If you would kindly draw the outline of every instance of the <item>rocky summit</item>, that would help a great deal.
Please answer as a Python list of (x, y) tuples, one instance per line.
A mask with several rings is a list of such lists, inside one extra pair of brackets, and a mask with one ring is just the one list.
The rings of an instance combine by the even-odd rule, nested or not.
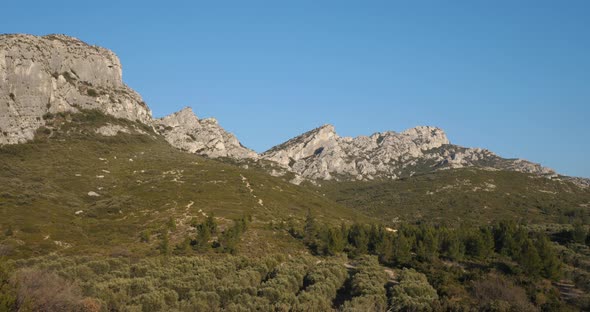
[(0, 35), (0, 144), (8, 144), (21, 143), (32, 139), (36, 130), (45, 123), (43, 117), (47, 113), (53, 114), (67, 111), (74, 112), (80, 109), (95, 109), (116, 117), (147, 122), (151, 119), (151, 113), (139, 94), (125, 85), (122, 80), (122, 69), (120, 61), (114, 53), (106, 49), (89, 45), (75, 38), (61, 35), (50, 35), (41, 37), (29, 35)]
[(324, 125), (290, 140), (269, 150), (260, 156), (264, 159), (273, 161), (304, 178), (327, 180), (348, 180), (352, 179), (363, 180), (371, 180), (377, 177), (395, 179), (446, 168), (476, 167), (516, 171), (545, 175), (555, 174), (552, 170), (524, 160), (512, 159), (504, 159), (485, 149), (467, 148), (451, 145), (444, 131), (436, 127), (420, 126), (398, 133), (391, 131), (374, 134), (370, 136), (360, 136), (355, 138), (338, 136), (332, 125)]
[(178, 112), (160, 119), (155, 120), (154, 124), (158, 132), (172, 145), (182, 150), (193, 153), (213, 158), (224, 157), (239, 159), (249, 158), (254, 159), (258, 157), (257, 153), (243, 146), (233, 134), (229, 133), (222, 128), (214, 118), (200, 119), (195, 115), (191, 108), (187, 107)]

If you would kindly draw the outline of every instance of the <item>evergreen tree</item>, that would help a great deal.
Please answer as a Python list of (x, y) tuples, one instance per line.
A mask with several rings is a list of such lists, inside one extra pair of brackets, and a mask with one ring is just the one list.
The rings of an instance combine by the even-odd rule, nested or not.
[(205, 251), (211, 247), (209, 246), (211, 246), (209, 242), (211, 238), (211, 236), (210, 227), (206, 226), (204, 222), (201, 224), (197, 225), (197, 234), (194, 247), (199, 251)]
[(481, 241), (481, 248), (480, 257), (483, 259), (490, 257), (494, 251), (494, 237), (492, 232), (490, 228), (486, 227), (484, 227), (480, 229), (479, 234)]
[[(234, 254), (237, 252), (237, 248), (240, 238), (241, 234), (245, 232), (247, 228), (248, 219), (245, 217), (244, 217), (234, 220), (234, 225), (223, 232), (219, 240), (219, 243), (221, 251)], [(206, 228), (210, 229), (209, 227)]]
[(394, 237), (391, 235), (384, 235), (380, 241), (378, 243), (376, 247), (376, 252), (379, 257), (379, 261), (386, 263), (390, 263), (394, 262)]
[(160, 245), (160, 253), (163, 255), (167, 256), (170, 254), (169, 237), (167, 230), (166, 230), (162, 233), (162, 237)]
[(313, 248), (316, 247), (317, 243), (316, 241), (318, 234), (318, 230), (315, 218), (312, 213), (310, 209), (309, 209), (307, 213), (304, 225), (304, 240), (305, 244)]
[(368, 252), (371, 254), (378, 254), (377, 249), (379, 245), (383, 242), (385, 234), (385, 231), (383, 226), (379, 226), (374, 224), (372, 224), (369, 231), (369, 235)]
[(345, 246), (345, 240), (340, 229), (335, 228), (331, 228), (327, 230), (327, 240), (326, 244), (325, 253), (329, 255), (334, 255), (343, 251)]
[(532, 276), (537, 276), (541, 273), (542, 267), (542, 262), (537, 249), (530, 239), (524, 241), (521, 247), (521, 250), (517, 260), (522, 267), (526, 273)]
[(470, 229), (464, 230), (462, 234), (465, 247), (465, 251), (466, 255), (479, 259), (484, 259), (490, 256), (494, 249), (494, 238), (492, 232), (487, 228), (482, 228), (478, 230), (476, 229)]
[(360, 224), (354, 223), (349, 232), (349, 241), (355, 249), (355, 254), (360, 255), (367, 254), (368, 252), (369, 238), (369, 234), (366, 228)]
[(584, 244), (586, 241), (587, 236), (587, 232), (584, 226), (581, 222), (576, 222), (575, 224), (574, 222), (574, 227), (572, 233), (572, 238), (575, 243)]
[(497, 253), (510, 254), (510, 250), (515, 246), (513, 237), (516, 230), (516, 224), (512, 221), (501, 221), (493, 227), (493, 231), (495, 250)]
[(429, 226), (423, 228), (421, 238), (417, 243), (417, 253), (420, 258), (425, 261), (432, 261), (438, 258), (438, 239), (434, 228)]
[(465, 248), (463, 244), (459, 238), (457, 232), (453, 230), (445, 229), (441, 235), (441, 247), (440, 251), (442, 255), (452, 260), (458, 261), (463, 258), (465, 252)]
[(206, 219), (204, 223), (204, 226), (208, 228), (211, 235), (216, 235), (218, 226), (213, 214), (210, 214)]
[(558, 258), (550, 242), (546, 236), (540, 233), (537, 237), (535, 246), (538, 252), (539, 257), (541, 260), (541, 267), (542, 265), (541, 274), (543, 277), (555, 280), (559, 278), (560, 274), (561, 266), (561, 262)]
[(399, 232), (395, 239), (393, 248), (394, 248), (393, 254), (393, 258), (395, 262), (398, 266), (407, 265), (412, 259), (410, 242), (407, 238), (404, 233)]

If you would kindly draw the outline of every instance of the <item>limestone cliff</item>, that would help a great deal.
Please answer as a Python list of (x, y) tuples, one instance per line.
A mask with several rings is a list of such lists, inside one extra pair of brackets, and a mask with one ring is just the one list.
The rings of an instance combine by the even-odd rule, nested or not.
[(137, 93), (125, 85), (122, 80), (122, 68), (119, 60), (114, 53), (103, 48), (89, 45), (75, 38), (62, 35), (50, 35), (41, 37), (29, 35), (0, 35), (0, 144), (22, 143), (33, 138), (36, 129), (44, 124), (43, 116), (48, 113), (54, 113), (84, 109), (96, 109), (116, 117), (147, 122), (151, 119), (151, 112)]

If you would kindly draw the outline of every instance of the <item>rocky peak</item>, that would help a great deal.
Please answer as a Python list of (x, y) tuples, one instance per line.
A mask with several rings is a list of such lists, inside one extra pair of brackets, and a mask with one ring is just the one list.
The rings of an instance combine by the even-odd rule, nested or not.
[(426, 150), (448, 144), (448, 139), (442, 130), (432, 127), (419, 127), (407, 130), (401, 133), (391, 132), (376, 133), (370, 136), (360, 136), (355, 138), (339, 137), (331, 125), (326, 125), (310, 131), (273, 148), (261, 155), (265, 159), (274, 161), (286, 168), (305, 177), (316, 179), (330, 179), (340, 176), (347, 176), (362, 179), (370, 179), (379, 174), (393, 175), (390, 164), (412, 157), (418, 157)]
[(273, 148), (262, 154), (262, 157), (276, 162), (284, 166), (289, 166), (289, 164), (300, 159), (308, 157), (322, 152), (325, 148), (337, 145), (338, 136), (335, 131), (334, 126), (327, 124), (309, 131)]
[(370, 136), (346, 137), (339, 137), (332, 126), (324, 126), (308, 132), (273, 148), (262, 154), (262, 158), (273, 161), (304, 178), (315, 179), (370, 180), (377, 177), (394, 179), (421, 173), (448, 168), (475, 167), (517, 171), (549, 176), (555, 174), (552, 170), (527, 161), (515, 159), (504, 159), (485, 149), (472, 149), (451, 145), (444, 131), (438, 127), (422, 126), (409, 129), (399, 133), (391, 131), (376, 133)]
[(189, 127), (194, 127), (199, 125), (199, 120), (197, 116), (193, 111), (191, 107), (185, 107), (179, 111), (167, 116), (157, 120), (156, 121), (157, 124), (165, 124), (170, 127), (178, 127), (182, 126)]
[(125, 85), (122, 80), (122, 68), (119, 60), (113, 52), (103, 48), (89, 45), (76, 38), (60, 35), (37, 36), (27, 35), (0, 35), (0, 144), (11, 144), (24, 142), (33, 138), (36, 130), (44, 124), (43, 116), (48, 113), (54, 113), (84, 109), (96, 109), (113, 116), (148, 123), (151, 119), (151, 112), (137, 93)]
[(213, 118), (199, 119), (190, 107), (186, 107), (180, 111), (160, 119), (156, 119), (153, 124), (157, 130), (172, 146), (188, 152), (214, 158), (221, 157), (226, 157), (240, 159), (255, 159), (259, 156), (253, 151), (244, 147), (233, 134), (229, 133), (219, 126), (217, 120)]

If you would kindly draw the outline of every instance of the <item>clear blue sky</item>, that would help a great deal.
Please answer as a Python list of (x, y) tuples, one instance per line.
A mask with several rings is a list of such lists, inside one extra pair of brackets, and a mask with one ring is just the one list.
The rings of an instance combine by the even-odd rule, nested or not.
[(1, 9), (0, 32), (37, 34), (64, 33), (115, 51), (123, 61), (124, 81), (142, 94), (156, 116), (163, 116), (190, 105), (200, 117), (215, 117), (247, 146), (261, 151), (323, 123), (333, 123), (341, 136), (353, 136), (388, 130), (400, 131), (418, 125), (434, 125), (445, 129), (452, 142), (464, 146), (488, 148), (505, 157), (519, 157), (542, 163), (565, 174), (590, 177), (590, 0), (551, 1), (317, 1), (190, 1), (173, 3), (162, 1), (4, 1)]

